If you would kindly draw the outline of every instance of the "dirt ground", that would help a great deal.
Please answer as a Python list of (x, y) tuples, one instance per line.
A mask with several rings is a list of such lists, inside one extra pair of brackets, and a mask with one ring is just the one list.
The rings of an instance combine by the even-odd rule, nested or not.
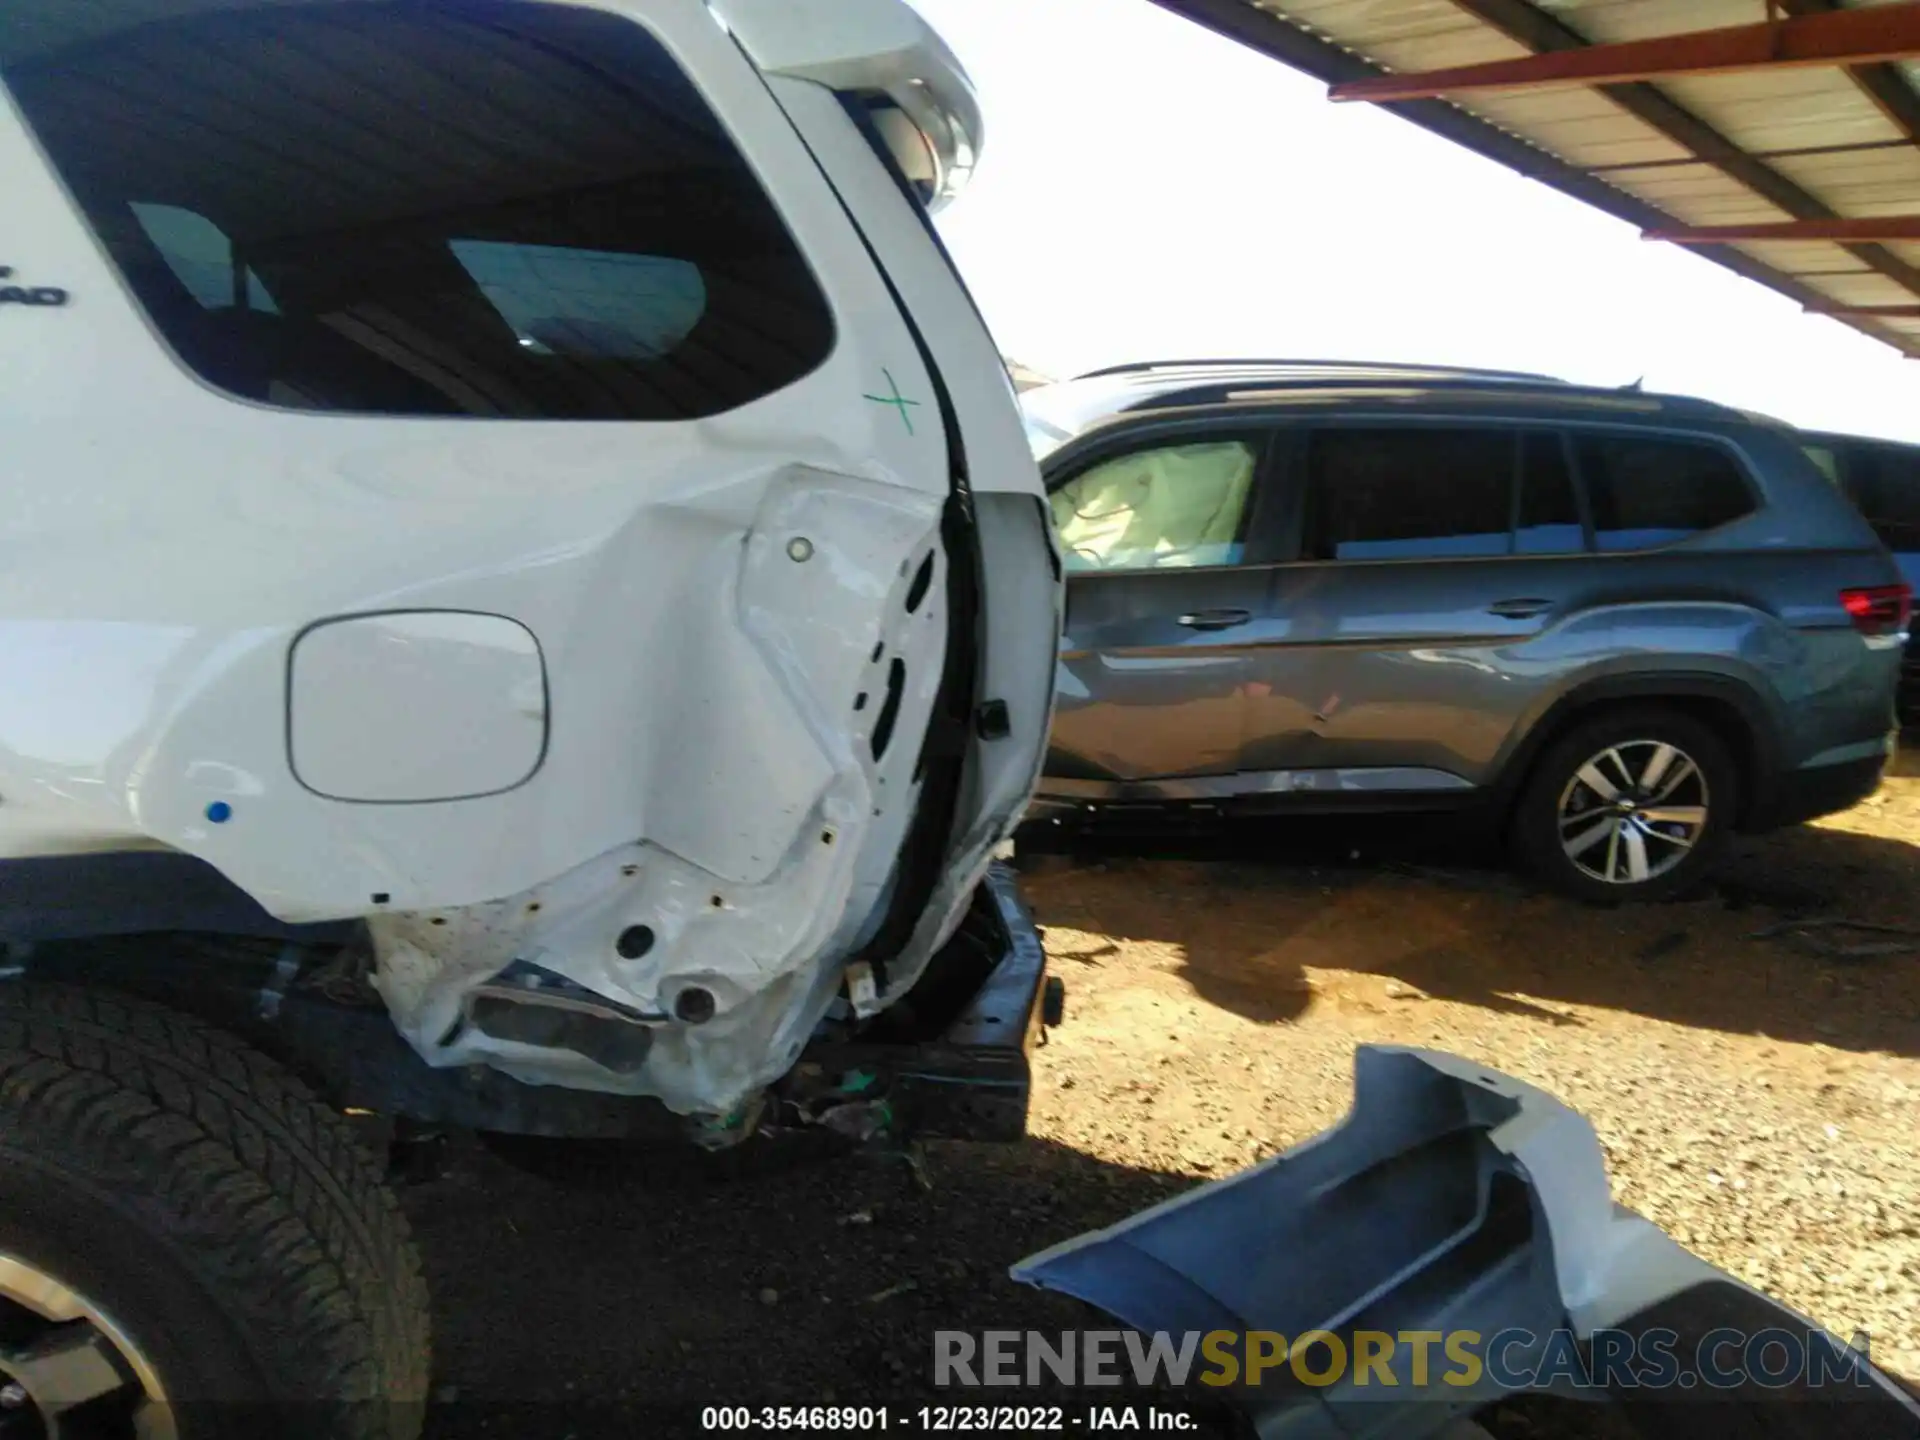
[[(440, 1179), (407, 1191), (436, 1294), (441, 1389), (429, 1434), (668, 1434), (712, 1404), (929, 1404), (934, 1329), (1059, 1328), (1089, 1323), (1077, 1305), (1012, 1285), (1005, 1268), (1024, 1255), (1285, 1147), (1336, 1121), (1349, 1102), (1353, 1045), (1371, 1040), (1452, 1049), (1546, 1088), (1587, 1114), (1606, 1146), (1617, 1195), (1703, 1255), (1846, 1336), (1864, 1329), (1884, 1366), (1920, 1378), (1920, 963), (1913, 954), (1833, 960), (1754, 933), (1794, 916), (1920, 927), (1920, 775), (1904, 774), (1853, 813), (1744, 845), (1713, 894), (1687, 904), (1591, 911), (1534, 893), (1494, 867), (1458, 866), (1457, 841), (1388, 824), (1334, 832), (1322, 825), (1216, 842), (1182, 859), (1115, 859), (1029, 876), (1026, 888), (1069, 994), (1068, 1020), (1039, 1052), (1031, 1140), (1020, 1147), (930, 1146), (924, 1189), (901, 1160), (859, 1156), (729, 1180), (689, 1161), (592, 1185), (559, 1186), (463, 1150)], [(1501, 1419), (1502, 1437), (1573, 1433), (1530, 1411)]]

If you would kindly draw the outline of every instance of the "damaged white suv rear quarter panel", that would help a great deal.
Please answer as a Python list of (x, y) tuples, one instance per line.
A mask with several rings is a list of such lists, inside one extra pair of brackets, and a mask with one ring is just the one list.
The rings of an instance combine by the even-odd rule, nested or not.
[[(915, 798), (915, 763), (945, 659), (949, 441), (914, 339), (848, 217), (764, 82), (698, 0), (628, 0), (597, 6), (647, 28), (706, 98), (778, 211), (831, 308), (835, 338), (824, 362), (785, 388), (710, 418), (627, 422), (318, 413), (237, 397), (195, 375), (136, 302), (12, 105), (0, 112), (0, 171), (11, 177), (6, 263), (73, 296), (65, 311), (9, 315), (0, 329), (1, 486), (18, 499), (0, 519), (0, 856), (159, 844), (205, 858), (284, 920), (369, 916), (380, 954), (379, 982), (408, 1038), (435, 1065), (489, 1060), (532, 1080), (661, 1095), (679, 1110), (722, 1111), (786, 1068), (840, 977), (823, 959), (849, 951), (892, 870)], [(357, 735), (350, 705), (289, 683), (295, 637), (322, 623), (395, 612), (459, 612), (525, 631), (544, 664), (544, 743), (530, 774), (496, 794), (423, 801), (405, 785), (432, 780), (431, 704), (414, 719), (371, 705)], [(706, 991), (711, 1019), (661, 1032), (651, 1055), (632, 1070), (483, 1035), (462, 1023), (463, 996), (515, 958), (647, 1016), (668, 1015), (689, 986)], [(288, 749), (318, 710), (335, 760), (364, 743), (379, 785), (350, 800), (301, 782)], [(534, 703), (524, 686), (504, 686), (501, 705)], [(645, 949), (627, 957), (617, 943), (643, 930)]]

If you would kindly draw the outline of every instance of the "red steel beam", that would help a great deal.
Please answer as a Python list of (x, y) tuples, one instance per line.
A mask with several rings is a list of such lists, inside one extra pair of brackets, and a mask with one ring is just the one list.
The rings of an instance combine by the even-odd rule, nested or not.
[(1683, 245), (1702, 245), (1766, 241), (1826, 241), (1851, 244), (1901, 242), (1920, 242), (1920, 214), (1865, 218), (1812, 219), (1762, 223), (1646, 229), (1641, 233), (1644, 239)]
[(1329, 93), (1335, 101), (1402, 102), (1493, 90), (1513, 90), (1565, 84), (1610, 85), (1672, 77), (1794, 66), (1847, 66), (1920, 58), (1920, 2), (1894, 4), (1783, 17), (1769, 22), (1564, 50), (1469, 66), (1362, 79), (1332, 86)]

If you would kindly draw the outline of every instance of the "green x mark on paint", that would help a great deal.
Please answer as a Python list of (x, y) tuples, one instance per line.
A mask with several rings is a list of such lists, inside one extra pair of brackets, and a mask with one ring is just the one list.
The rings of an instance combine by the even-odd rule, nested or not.
[(891, 406), (897, 409), (909, 435), (915, 434), (908, 408), (918, 406), (920, 401), (903, 398), (890, 371), (884, 368), (882, 372), (888, 383), (891, 395), (864, 394), (863, 398), (878, 403)]

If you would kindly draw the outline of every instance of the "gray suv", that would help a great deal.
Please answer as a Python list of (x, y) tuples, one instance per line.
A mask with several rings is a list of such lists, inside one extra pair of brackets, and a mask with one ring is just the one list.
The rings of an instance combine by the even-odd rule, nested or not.
[(1732, 833), (1782, 826), (1847, 807), (1874, 790), (1893, 749), (1893, 698), (1912, 592), (1870, 528), (1782, 425), (1698, 400), (1578, 387), (1531, 375), (1387, 366), (1237, 361), (1125, 365), (1024, 395), (1068, 576), (1068, 612), (1049, 761), (1032, 818), (1074, 824), (1187, 810), (1474, 809), (1498, 818), (1523, 861), (1553, 887), (1589, 900), (1659, 898), (1694, 884)]

